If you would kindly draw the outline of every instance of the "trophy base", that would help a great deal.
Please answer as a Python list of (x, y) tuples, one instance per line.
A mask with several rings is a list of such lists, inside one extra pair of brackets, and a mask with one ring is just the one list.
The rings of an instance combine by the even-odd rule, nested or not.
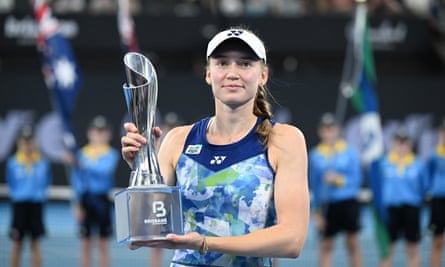
[(130, 187), (120, 191), (115, 194), (116, 234), (117, 242), (125, 244), (146, 241), (165, 240), (167, 234), (171, 233), (178, 234), (183, 234), (183, 218), (180, 192), (178, 188), (164, 185), (152, 185), (150, 186)]

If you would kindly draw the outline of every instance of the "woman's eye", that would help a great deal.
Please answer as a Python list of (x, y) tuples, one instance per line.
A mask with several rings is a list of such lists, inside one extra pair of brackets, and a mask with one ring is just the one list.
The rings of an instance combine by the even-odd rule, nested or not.
[(237, 64), (245, 68), (252, 66), (252, 63), (249, 61), (242, 61)]
[(226, 66), (228, 64), (227, 61), (221, 60), (217, 62), (216, 65), (219, 66)]

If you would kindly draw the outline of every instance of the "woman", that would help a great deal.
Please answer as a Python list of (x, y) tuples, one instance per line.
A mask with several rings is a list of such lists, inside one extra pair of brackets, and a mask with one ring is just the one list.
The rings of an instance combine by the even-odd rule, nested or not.
[[(167, 240), (148, 244), (154, 246), (177, 249), (170, 266), (271, 266), (271, 257), (298, 257), (302, 249), (307, 235), (309, 216), (309, 197), (307, 181), (307, 152), (303, 134), (296, 127), (272, 122), (265, 87), (269, 73), (266, 64), (266, 52), (262, 41), (251, 32), (244, 29), (230, 29), (218, 33), (209, 43), (207, 49), (207, 64), (205, 80), (211, 86), (215, 104), (215, 114), (191, 125), (174, 128), (167, 134), (160, 147), (158, 155), (161, 172), (167, 184), (180, 186), (182, 195), (186, 235), (167, 234)], [(122, 156), (131, 167), (138, 148), (147, 141), (139, 134), (134, 124), (125, 123), (127, 134), (122, 137)], [(160, 130), (156, 129), (159, 136)]]

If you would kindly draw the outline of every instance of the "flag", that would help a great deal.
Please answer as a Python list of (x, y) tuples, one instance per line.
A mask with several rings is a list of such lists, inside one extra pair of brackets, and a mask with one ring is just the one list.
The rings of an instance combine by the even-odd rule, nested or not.
[(118, 10), (117, 17), (118, 29), (121, 40), (122, 50), (123, 48), (124, 53), (131, 52), (138, 52), (139, 50), (138, 44), (134, 27), (134, 23), (133, 18), (130, 11), (129, 0), (118, 0)]
[(386, 208), (383, 202), (383, 192), (382, 188), (383, 184), (382, 180), (380, 177), (379, 162), (380, 161), (376, 160), (369, 164), (368, 170), (369, 186), (371, 190), (372, 194), (372, 200), (371, 205), (373, 216), (375, 236), (377, 243), (379, 251), (380, 258), (384, 259), (389, 256), (389, 250), (390, 240), (388, 231), (387, 226), (388, 220), (388, 216)]
[(54, 109), (60, 116), (63, 123), (64, 137), (65, 144), (69, 150), (74, 151), (76, 147), (75, 135), (71, 121), (75, 105), (75, 101), (82, 85), (82, 77), (73, 52), (69, 42), (59, 30), (59, 22), (52, 14), (50, 7), (46, 4), (45, 0), (37, 0), (33, 1), (35, 16), (38, 26), (37, 46), (42, 58), (42, 70), (46, 84), (49, 90), (52, 104)]
[[(356, 6), (350, 38), (348, 44), (342, 78), (340, 85), (340, 96), (339, 100), (343, 99), (344, 103), (349, 99), (353, 107), (360, 117), (359, 126), (359, 132), (361, 159), (364, 166), (368, 171), (369, 186), (372, 192), (372, 207), (374, 215), (374, 221), (376, 238), (381, 258), (386, 258), (389, 254), (389, 237), (386, 226), (387, 220), (387, 213), (382, 201), (382, 182), (379, 177), (378, 172), (378, 160), (383, 155), (384, 149), (384, 145), (383, 134), (379, 112), (378, 99), (375, 91), (376, 77), (372, 48), (369, 38), (369, 27), (368, 22), (366, 0), (356, 0)], [(337, 109), (337, 116), (343, 116), (338, 114), (344, 112), (344, 106), (338, 104)]]

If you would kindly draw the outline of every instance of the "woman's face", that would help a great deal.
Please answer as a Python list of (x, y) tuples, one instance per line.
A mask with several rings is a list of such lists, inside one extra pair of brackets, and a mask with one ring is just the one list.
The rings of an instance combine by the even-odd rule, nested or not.
[(258, 86), (262, 86), (267, 82), (268, 76), (268, 72), (267, 68), (262, 61), (252, 57), (251, 53), (241, 50), (224, 50), (209, 58), (206, 74), (206, 81), (211, 87), (216, 100), (231, 106), (237, 106), (254, 100), (257, 92)]

